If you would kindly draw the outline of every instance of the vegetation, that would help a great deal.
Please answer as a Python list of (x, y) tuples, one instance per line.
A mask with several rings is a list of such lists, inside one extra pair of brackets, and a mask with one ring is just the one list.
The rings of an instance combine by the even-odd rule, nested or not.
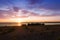
[(3, 35), (7, 33), (12, 32), (15, 30), (14, 27), (0, 27), (0, 35)]
[[(30, 26), (26, 26), (14, 27), (0, 27), (0, 34), (4, 35), (3, 34), (11, 33), (12, 34), (7, 35), (8, 37), (8, 38), (4, 36), (5, 37), (4, 40), (8, 40), (6, 39), (11, 40), (60, 40), (60, 26), (58, 25), (52, 25), (54, 26), (50, 25), (44, 26), (34, 25), (36, 26), (32, 25), (34, 26), (30, 25), (32, 26), (28, 25)], [(16, 28), (17, 30), (14, 29)], [(12, 33), (10, 32), (14, 32)], [(15, 30), (15, 33), (14, 31)], [(3, 40), (3, 37), (2, 38)], [(1, 39), (1, 38), (0, 37), (0, 39)]]

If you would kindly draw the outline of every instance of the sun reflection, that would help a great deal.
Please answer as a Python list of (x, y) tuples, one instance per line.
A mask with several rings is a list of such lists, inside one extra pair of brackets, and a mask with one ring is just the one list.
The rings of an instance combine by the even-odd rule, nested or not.
[(16, 19), (15, 19), (18, 24), (18, 26), (22, 26), (22, 23), (20, 22), (23, 22), (22, 19), (18, 18)]
[(19, 22), (18, 21), (18, 26), (22, 26), (23, 25)]
[(9, 20), (12, 20), (17, 23), (17, 26), (22, 26), (23, 19), (19, 18), (13, 18)]

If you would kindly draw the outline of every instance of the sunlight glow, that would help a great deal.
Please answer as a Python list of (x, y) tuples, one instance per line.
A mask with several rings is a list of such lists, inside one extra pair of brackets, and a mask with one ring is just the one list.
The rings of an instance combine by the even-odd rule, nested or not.
[(18, 26), (22, 26), (21, 22), (23, 22), (23, 19), (19, 18), (14, 18), (9, 20), (13, 20), (13, 21), (18, 23), (17, 27)]
[(24, 20), (20, 18), (12, 18), (14, 19), (9, 19), (14, 21), (17, 22), (22, 22)]

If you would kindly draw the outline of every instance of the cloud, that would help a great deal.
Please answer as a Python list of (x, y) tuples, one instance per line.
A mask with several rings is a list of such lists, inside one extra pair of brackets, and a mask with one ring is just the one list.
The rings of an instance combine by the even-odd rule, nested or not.
[(14, 6), (21, 8), (30, 9), (40, 8), (38, 9), (42, 8), (50, 10), (60, 10), (60, 0), (0, 0), (0, 7), (5, 6), (9, 6), (7, 7)]
[(33, 6), (33, 7), (41, 9), (42, 8), (49, 10), (60, 10), (60, 0), (41, 0), (43, 1), (39, 0), (41, 1), (37, 0), (33, 2), (33, 0), (30, 2), (34, 3)]
[(43, 2), (45, 0), (28, 0), (29, 2), (29, 4), (34, 5), (34, 4), (38, 4), (39, 2), (39, 4)]
[(20, 10), (18, 7), (13, 7), (13, 9), (16, 13), (17, 12)]
[[(60, 9), (60, 0), (0, 0), (0, 10), (8, 10), (6, 11), (11, 10), (11, 11), (14, 10), (12, 11), (17, 12), (21, 9), (19, 8), (24, 9), (25, 9), (29, 12), (37, 13), (35, 14), (37, 15), (41, 15), (39, 16), (43, 15), (44, 16), (49, 15), (47, 16), (52, 15), (60, 15), (60, 11), (59, 13)], [(14, 13), (7, 13), (12, 15)], [(4, 14), (4, 13), (3, 12), (3, 14)], [(32, 15), (33, 15), (33, 14), (32, 13)]]

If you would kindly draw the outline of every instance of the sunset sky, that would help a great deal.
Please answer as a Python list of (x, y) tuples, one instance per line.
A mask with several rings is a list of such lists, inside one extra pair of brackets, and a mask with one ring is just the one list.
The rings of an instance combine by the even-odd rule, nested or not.
[[(0, 22), (2, 19), (2, 21), (10, 19), (17, 19), (15, 18), (19, 19), (19, 18), (23, 20), (24, 18), (25, 20), (28, 19), (30, 20), (31, 18), (33, 20), (35, 18), (39, 19), (40, 21), (42, 19), (43, 21), (43, 19), (48, 21), (49, 20), (50, 22), (51, 18), (54, 22), (55, 20), (59, 21), (60, 19), (60, 0), (0, 0)], [(25, 18), (26, 18), (27, 19), (25, 19)], [(29, 19), (29, 18), (30, 18), (30, 19)]]

